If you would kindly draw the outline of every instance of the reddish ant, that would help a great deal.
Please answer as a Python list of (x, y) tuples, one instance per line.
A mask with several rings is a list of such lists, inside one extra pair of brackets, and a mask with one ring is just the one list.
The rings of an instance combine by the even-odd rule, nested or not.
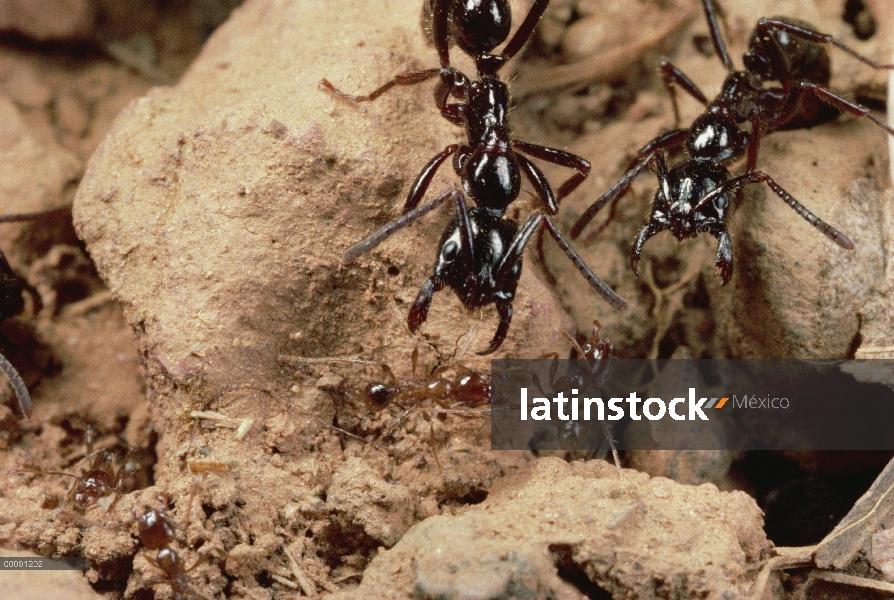
[[(393, 403), (404, 411), (376, 440), (387, 438), (417, 407), (431, 428), (430, 443), (433, 457), (439, 472), (443, 472), (435, 447), (434, 428), (430, 414), (421, 404), (427, 400), (434, 402), (438, 407), (435, 412), (446, 414), (467, 414), (469, 409), (482, 408), (491, 405), (491, 375), (480, 374), (456, 363), (435, 369), (428, 379), (398, 379), (387, 365), (380, 363), (389, 383), (368, 384), (361, 395), (362, 404), (371, 412), (381, 411)], [(452, 379), (445, 378), (441, 374), (451, 369), (456, 369)]]
[[(362, 404), (370, 413), (377, 413), (392, 405), (397, 406), (404, 411), (372, 443), (375, 447), (379, 441), (388, 437), (407, 419), (414, 410), (418, 409), (431, 427), (430, 443), (434, 459), (439, 472), (443, 472), (434, 444), (434, 428), (429, 411), (421, 405), (428, 399), (438, 406), (430, 411), (440, 414), (471, 414), (470, 409), (479, 409), (491, 405), (491, 379), (489, 374), (481, 374), (455, 362), (434, 369), (426, 379), (415, 376), (419, 348), (414, 347), (411, 357), (413, 377), (406, 379), (397, 378), (390, 367), (384, 363), (349, 357), (326, 357), (322, 358), (282, 357), (291, 361), (309, 363), (328, 363), (341, 362), (381, 367), (387, 381), (368, 384), (358, 395)], [(461, 357), (473, 339), (470, 333), (465, 347), (459, 352)], [(334, 428), (357, 439), (368, 441), (340, 429)], [(443, 375), (451, 370), (455, 372), (451, 378)]]
[(76, 516), (64, 510), (64, 505), (71, 503), (81, 515), (94, 505), (103, 506), (103, 499), (114, 494), (105, 511), (105, 517), (109, 515), (125, 490), (123, 484), (126, 477), (132, 476), (130, 456), (135, 449), (129, 449), (121, 462), (121, 468), (115, 469), (115, 463), (120, 454), (108, 447), (93, 451), (93, 431), (87, 431), (87, 453), (82, 460), (91, 459), (87, 468), (82, 468), (80, 476), (63, 471), (26, 468), (19, 468), (8, 471), (7, 475), (30, 473), (42, 475), (55, 475), (73, 478), (60, 510), (60, 515), (70, 517)]
[[(203, 599), (207, 598), (190, 585), (189, 573), (212, 558), (211, 552), (201, 555), (191, 566), (186, 567), (185, 560), (170, 546), (176, 540), (176, 530), (185, 528), (170, 516), (166, 510), (170, 500), (166, 494), (160, 492), (157, 497), (159, 501), (158, 507), (147, 510), (139, 515), (135, 506), (131, 508), (132, 521), (124, 522), (121, 526), (133, 523), (137, 523), (137, 536), (143, 546), (141, 553), (147, 562), (161, 571), (163, 576), (147, 580), (143, 583), (150, 586), (166, 584), (172, 588), (173, 598), (180, 599), (191, 596)], [(187, 508), (186, 519), (188, 523), (194, 497), (201, 480), (196, 478), (191, 491)], [(156, 550), (156, 555), (152, 556), (147, 550)], [(218, 549), (211, 551), (223, 554)]]

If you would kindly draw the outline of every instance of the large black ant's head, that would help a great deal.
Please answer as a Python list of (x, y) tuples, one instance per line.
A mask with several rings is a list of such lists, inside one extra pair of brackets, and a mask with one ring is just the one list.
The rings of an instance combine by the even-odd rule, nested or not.
[(723, 165), (693, 160), (684, 161), (668, 171), (663, 156), (659, 155), (658, 164), (659, 187), (655, 195), (649, 222), (641, 230), (635, 242), (631, 262), (634, 272), (637, 272), (637, 266), (644, 243), (658, 232), (668, 230), (679, 240), (694, 237), (705, 231), (716, 236), (726, 232), (726, 224), (732, 193), (723, 193), (702, 204), (702, 199), (729, 179), (729, 172)]
[(725, 194), (699, 207), (700, 200), (729, 179), (729, 171), (723, 166), (712, 163), (689, 160), (676, 166), (668, 172), (663, 173), (659, 172), (659, 186), (654, 199), (650, 221), (658, 226), (658, 230), (667, 229), (679, 240), (693, 237), (702, 232), (711, 231), (718, 227), (724, 227), (729, 203), (729, 196)]
[(516, 222), (498, 217), (492, 210), (474, 207), (468, 211), (468, 232), (464, 227), (460, 218), (456, 218), (449, 224), (442, 237), (434, 272), (435, 277), (453, 289), (467, 310), (475, 310), (499, 300), (512, 300), (521, 272), (521, 261), (514, 261), (504, 266), (504, 259), (517, 231)]
[(410, 311), (407, 322), (410, 332), (414, 331), (425, 321), (433, 294), (447, 286), (453, 290), (467, 310), (473, 311), (494, 303), (500, 316), (500, 323), (487, 350), (478, 354), (488, 354), (499, 348), (506, 336), (512, 318), (512, 305), (522, 268), (521, 252), (525, 242), (517, 243), (516, 239), (519, 229), (516, 222), (502, 217), (505, 206), (498, 210), (478, 207), (468, 209), (461, 193), (453, 192), (457, 213), (442, 235), (433, 274), (420, 291)]

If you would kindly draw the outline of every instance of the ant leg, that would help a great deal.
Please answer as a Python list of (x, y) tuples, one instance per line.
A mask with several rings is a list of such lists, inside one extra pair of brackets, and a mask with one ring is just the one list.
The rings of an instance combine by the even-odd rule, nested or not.
[(642, 160), (648, 158), (658, 150), (669, 150), (683, 144), (686, 140), (689, 134), (689, 129), (674, 129), (659, 135), (637, 151), (636, 155), (632, 161), (628, 164), (628, 170), (631, 169)]
[(894, 137), (894, 128), (871, 114), (869, 109), (846, 99), (826, 88), (812, 82), (797, 82), (794, 86), (781, 113), (772, 126), (786, 122), (797, 112), (800, 94), (813, 93), (821, 100), (843, 112), (859, 117), (868, 119)]
[(700, 207), (710, 202), (718, 196), (752, 183), (766, 183), (769, 188), (805, 220), (842, 248), (850, 250), (854, 249), (854, 243), (842, 233), (815, 215), (780, 186), (766, 173), (761, 171), (755, 171), (733, 178), (709, 193), (702, 199), (692, 212), (697, 212)]
[(509, 145), (533, 157), (576, 170), (577, 172), (559, 186), (556, 196), (557, 203), (572, 192), (589, 176), (591, 169), (589, 161), (577, 155), (557, 149), (515, 140), (512, 140)]
[(754, 171), (756, 167), (759, 148), (761, 139), (763, 134), (764, 124), (763, 119), (759, 111), (752, 113), (750, 118), (752, 127), (748, 143), (747, 159), (746, 168), (746, 172)]
[(601, 234), (612, 222), (617, 215), (617, 211), (621, 196), (615, 196), (609, 206), (609, 211), (607, 216), (603, 223), (601, 224), (584, 238), (584, 243), (588, 244), (599, 238)]
[(422, 410), (422, 415), (428, 423), (430, 427), (430, 448), (439, 473), (439, 474), (443, 476), (443, 470), (436, 451), (435, 442), (435, 431), (431, 417), (426, 410)]
[(32, 402), (26, 385), (17, 371), (10, 361), (0, 354), (0, 367), (9, 380), (15, 394), (18, 400), (20, 409), (25, 418), (31, 417), (32, 411)]
[(723, 14), (714, 3), (714, 0), (702, 0), (703, 7), (708, 24), (713, 45), (717, 54), (729, 72), (734, 70), (733, 63), (721, 36), (718, 21), (718, 15), (722, 18)]
[(60, 471), (46, 471), (37, 469), (23, 468), (17, 468), (7, 471), (6, 475), (20, 474), (27, 473), (45, 475), (57, 475), (70, 477), (81, 482), (81, 478), (74, 474)]
[(457, 214), (456, 219), (458, 224), (460, 236), (460, 258), (463, 262), (464, 266), (468, 272), (472, 272), (472, 264), (474, 256), (474, 237), (468, 210), (463, 195), (457, 191), (453, 193), (455, 209)]
[(419, 203), (424, 196), (436, 172), (447, 158), (454, 154), (460, 148), (456, 143), (448, 146), (441, 152), (431, 159), (422, 169), (411, 187), (402, 214), (406, 214), (417, 207)]
[(724, 286), (729, 283), (733, 272), (733, 261), (732, 244), (730, 236), (727, 231), (712, 232), (718, 241), (717, 253), (716, 254), (715, 265), (720, 268), (722, 280)]
[(418, 294), (408, 315), (407, 324), (411, 332), (415, 332), (419, 327), (427, 318), (433, 294), (443, 289), (445, 283), (431, 276), (423, 285)]
[(594, 290), (609, 304), (614, 308), (622, 311), (628, 308), (628, 303), (619, 296), (597, 277), (583, 260), (574, 250), (547, 216), (541, 215), (544, 225), (557, 244), (563, 251)]
[(526, 17), (516, 32), (505, 47), (501, 55), (504, 63), (512, 58), (524, 45), (532, 34), (535, 27), (548, 5), (550, 0), (536, 0)]
[(867, 65), (875, 69), (894, 69), (894, 64), (887, 64), (879, 63), (859, 53), (832, 36), (809, 29), (781, 20), (770, 18), (761, 18), (756, 25), (756, 31), (761, 39), (771, 38), (770, 33), (771, 29), (781, 30), (793, 36), (799, 37), (808, 41), (820, 44), (830, 44), (835, 46)]
[(618, 472), (623, 476), (622, 466), (616, 444), (612, 434), (612, 427), (605, 421), (600, 421), (603, 431), (603, 433), (610, 447), (612, 454), (614, 463)]
[(622, 197), (628, 192), (633, 180), (655, 160), (664, 150), (676, 147), (683, 143), (688, 136), (688, 130), (682, 129), (675, 129), (660, 135), (651, 141), (638, 151), (636, 156), (631, 162), (625, 175), (584, 212), (575, 223), (569, 233), (572, 240), (577, 239), (587, 225), (607, 203), (614, 202)]
[(678, 68), (668, 61), (662, 59), (657, 66), (662, 78), (664, 86), (668, 94), (671, 99), (674, 116), (674, 126), (679, 128), (680, 122), (680, 116), (676, 91), (674, 84), (678, 85), (685, 91), (702, 104), (708, 106), (708, 99), (695, 83)]
[(448, 8), (449, 0), (432, 0), (432, 34), (442, 68), (449, 66), (449, 13)]
[[(434, 96), (435, 102), (443, 117), (455, 125), (463, 127), (465, 123), (464, 107), (469, 101), (471, 84), (468, 78), (462, 73), (450, 67), (442, 67), (439, 72), (440, 80), (435, 87)], [(461, 102), (451, 104), (447, 102), (451, 96), (459, 100)]]
[(352, 95), (341, 91), (325, 78), (320, 81), (320, 85), (337, 97), (356, 102), (367, 102), (375, 100), (395, 86), (409, 86), (424, 82), (438, 75), (440, 71), (439, 69), (428, 69), (423, 71), (400, 74), (373, 91), (367, 95)]
[(558, 205), (552, 190), (542, 171), (528, 159), (518, 153), (516, 156), (523, 171), (537, 192), (544, 209), (551, 215), (557, 214), (558, 210)]
[[(553, 358), (550, 369), (550, 382), (551, 390), (554, 390), (556, 385), (555, 380), (555, 374), (557, 373), (558, 357), (556, 352), (545, 354), (540, 356), (535, 360), (544, 360), (548, 358)], [(531, 382), (542, 395), (546, 396), (548, 395), (545, 391), (541, 382), (538, 374), (535, 372), (532, 376)]]
[(636, 277), (638, 278), (638, 265), (643, 247), (646, 241), (653, 236), (658, 233), (659, 229), (655, 224), (650, 223), (642, 227), (634, 243), (634, 244), (631, 256), (631, 267)]
[(413, 210), (390, 223), (368, 238), (349, 248), (341, 257), (342, 264), (346, 264), (375, 248), (386, 239), (399, 230), (409, 225), (438, 207), (457, 193), (452, 191), (443, 194), (434, 200)]
[(51, 209), (35, 212), (27, 213), (9, 214), (0, 216), (0, 223), (18, 222), (34, 220), (40, 217), (48, 215), (52, 213), (71, 208), (70, 205), (64, 207)]

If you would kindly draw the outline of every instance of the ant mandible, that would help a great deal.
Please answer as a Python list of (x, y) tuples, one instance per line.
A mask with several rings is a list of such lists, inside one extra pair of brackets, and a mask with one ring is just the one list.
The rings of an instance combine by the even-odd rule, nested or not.
[[(624, 176), (583, 213), (571, 230), (571, 238), (576, 239), (601, 208), (624, 195), (635, 177), (654, 163), (657, 169), (659, 183), (648, 223), (641, 229), (634, 243), (631, 264), (635, 274), (644, 243), (661, 230), (669, 230), (679, 241), (706, 231), (718, 239), (716, 260), (724, 285), (729, 282), (733, 271), (732, 243), (727, 228), (727, 219), (733, 206), (733, 195), (747, 184), (764, 183), (804, 219), (842, 248), (853, 249), (853, 241), (808, 210), (765, 172), (755, 170), (761, 136), (778, 130), (809, 127), (824, 122), (843, 112), (868, 119), (893, 136), (894, 129), (870, 114), (868, 109), (852, 102), (827, 89), (830, 79), (830, 61), (826, 46), (832, 44), (875, 69), (894, 69), (894, 65), (876, 63), (829, 35), (817, 32), (808, 24), (789, 18), (760, 18), (749, 42), (749, 47), (743, 58), (745, 70), (735, 71), (719, 31), (717, 9), (712, 0), (702, 0), (716, 52), (729, 71), (719, 94), (712, 102), (681, 70), (663, 60), (659, 68), (672, 100), (677, 124), (679, 117), (673, 84), (677, 85), (707, 107), (688, 129), (676, 129), (656, 137), (639, 151)], [(667, 169), (664, 152), (682, 145), (690, 157)], [(747, 153), (746, 173), (733, 178), (725, 165)], [(739, 128), (745, 121), (751, 124), (749, 132)]]
[[(424, 167), (409, 190), (403, 216), (347, 250), (341, 259), (344, 264), (372, 250), (387, 238), (451, 199), (457, 213), (442, 235), (433, 275), (422, 285), (408, 316), (407, 325), (414, 333), (427, 318), (433, 295), (447, 286), (453, 289), (466, 309), (472, 311), (494, 303), (501, 319), (488, 348), (479, 354), (484, 355), (497, 351), (507, 335), (513, 312), (512, 306), (521, 272), (523, 251), (532, 234), (542, 225), (599, 295), (616, 309), (623, 310), (628, 306), (589, 269), (549, 218), (558, 212), (558, 201), (578, 187), (591, 171), (588, 161), (570, 153), (512, 139), (508, 118), (509, 95), (507, 85), (498, 76), (499, 69), (523, 47), (550, 0), (536, 0), (524, 21), (499, 55), (491, 52), (510, 35), (511, 16), (508, 0), (430, 0), (433, 37), (442, 67), (399, 75), (367, 96), (352, 96), (339, 91), (325, 79), (320, 83), (335, 95), (356, 101), (373, 101), (395, 85), (412, 85), (439, 76), (434, 98), (444, 118), (465, 129), (469, 144), (450, 144)], [(450, 156), (465, 193), (475, 201), (476, 207), (469, 208), (461, 191), (450, 191), (426, 204), (419, 206), (437, 170)], [(532, 184), (542, 205), (521, 228), (503, 214), (519, 196), (522, 172)], [(577, 170), (554, 194), (542, 171), (520, 152)], [(450, 65), (449, 46), (450, 39), (475, 60), (479, 79), (474, 81)]]

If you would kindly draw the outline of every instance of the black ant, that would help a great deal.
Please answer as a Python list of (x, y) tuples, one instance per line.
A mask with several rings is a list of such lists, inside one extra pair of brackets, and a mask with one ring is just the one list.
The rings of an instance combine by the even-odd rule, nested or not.
[[(424, 167), (409, 190), (403, 216), (345, 252), (341, 260), (345, 264), (370, 251), (390, 236), (451, 199), (457, 213), (442, 235), (433, 275), (423, 284), (408, 315), (407, 325), (414, 333), (427, 318), (433, 294), (447, 287), (453, 289), (466, 309), (472, 311), (494, 303), (501, 320), (488, 348), (478, 354), (485, 355), (497, 350), (506, 337), (513, 313), (512, 304), (521, 272), (523, 251), (532, 234), (542, 225), (601, 297), (619, 311), (628, 306), (590, 270), (549, 219), (558, 212), (558, 202), (579, 186), (590, 173), (590, 162), (571, 153), (512, 139), (508, 118), (509, 95), (507, 85), (499, 78), (498, 71), (524, 46), (550, 0), (536, 0), (524, 21), (499, 55), (491, 52), (510, 36), (511, 16), (508, 0), (430, 0), (432, 34), (442, 67), (399, 75), (366, 96), (352, 96), (339, 91), (325, 79), (320, 83), (334, 94), (355, 101), (373, 101), (395, 85), (413, 85), (439, 76), (434, 100), (444, 117), (452, 123), (465, 128), (469, 144), (450, 144)], [(450, 191), (419, 207), (437, 169), (451, 156), (465, 193), (478, 205), (469, 209), (462, 191)], [(521, 228), (503, 214), (520, 194), (522, 172), (533, 185), (542, 205)], [(521, 153), (577, 170), (554, 194), (542, 171)], [(479, 79), (473, 81), (450, 65), (449, 48), (450, 39), (475, 60)]]
[[(4, 254), (0, 251), (0, 323), (21, 313), (25, 307), (22, 291), (26, 289), (33, 293), (35, 299), (39, 304), (39, 296), (33, 288), (13, 271)], [(25, 418), (30, 417), (32, 410), (32, 402), (26, 385), (16, 369), (4, 356), (0, 353), (0, 369), (5, 373), (11, 384), (19, 403), (20, 410)], [(0, 216), (0, 223), (6, 223), (30, 221), (61, 210), (57, 208), (39, 212), (14, 214)]]
[(115, 464), (120, 455), (110, 447), (93, 451), (93, 430), (87, 430), (87, 453), (82, 460), (89, 460), (89, 466), (81, 469), (81, 474), (77, 475), (63, 471), (20, 468), (9, 470), (6, 475), (29, 473), (43, 475), (57, 475), (71, 478), (72, 482), (60, 509), (60, 516), (75, 517), (72, 513), (65, 512), (64, 507), (69, 503), (73, 505), (74, 509), (82, 514), (95, 505), (101, 505), (103, 499), (114, 494), (105, 511), (105, 517), (109, 515), (120, 498), (126, 491), (123, 484), (126, 478), (132, 476), (130, 456), (135, 450), (129, 449), (122, 460), (120, 467), (116, 469)]
[[(585, 211), (571, 229), (571, 238), (576, 239), (589, 222), (606, 203), (618, 199), (628, 191), (633, 179), (653, 163), (657, 166), (659, 183), (648, 224), (641, 229), (634, 243), (631, 264), (635, 274), (643, 246), (649, 238), (667, 228), (679, 241), (706, 231), (718, 239), (716, 260), (724, 285), (729, 282), (733, 271), (732, 243), (727, 228), (727, 220), (733, 205), (732, 193), (749, 184), (764, 183), (805, 220), (843, 248), (853, 250), (853, 242), (842, 233), (813, 214), (764, 172), (755, 170), (761, 137), (776, 130), (809, 127), (826, 121), (843, 112), (868, 119), (893, 136), (894, 129), (870, 114), (868, 109), (852, 102), (827, 89), (830, 79), (830, 61), (826, 46), (832, 44), (875, 69), (894, 69), (894, 65), (879, 64), (861, 55), (830, 35), (817, 32), (808, 24), (789, 18), (760, 18), (749, 42), (749, 47), (743, 58), (745, 70), (735, 71), (719, 31), (717, 9), (712, 0), (702, 0), (715, 50), (729, 72), (719, 95), (711, 102), (687, 76), (664, 60), (658, 67), (673, 101), (675, 119), (680, 123), (673, 83), (706, 106), (705, 112), (695, 120), (689, 129), (676, 129), (658, 136), (640, 150), (622, 178)], [(690, 157), (667, 169), (664, 152), (682, 145)], [(746, 169), (743, 175), (732, 177), (725, 164), (747, 153)], [(749, 132), (739, 128), (745, 121), (751, 124)]]
[[(569, 332), (564, 332), (577, 354), (577, 359), (584, 362), (586, 375), (579, 371), (558, 380), (555, 379), (558, 365), (558, 353), (545, 354), (540, 359), (553, 358), (550, 373), (550, 385), (553, 390), (567, 390), (576, 389), (580, 390), (602, 383), (607, 377), (613, 351), (613, 345), (610, 339), (601, 337), (602, 326), (598, 320), (594, 320), (591, 334), (582, 347)], [(567, 450), (589, 450), (592, 439), (584, 422), (568, 420), (561, 423), (557, 431), (557, 440), (560, 448)], [(621, 461), (609, 426), (606, 422), (600, 421), (604, 436), (610, 447), (614, 462), (619, 472), (621, 471)], [(534, 374), (534, 385), (543, 391), (538, 376)]]

